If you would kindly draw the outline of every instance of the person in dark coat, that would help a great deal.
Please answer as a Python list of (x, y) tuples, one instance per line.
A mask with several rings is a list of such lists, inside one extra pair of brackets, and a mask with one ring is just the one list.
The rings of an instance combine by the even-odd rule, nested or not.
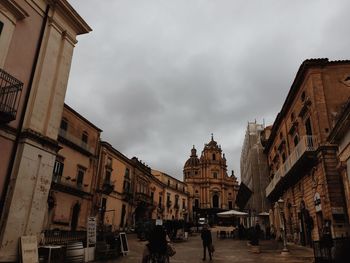
[(211, 245), (212, 247), (212, 237), (211, 232), (209, 229), (207, 224), (204, 224), (201, 232), (201, 236), (203, 247), (203, 261), (206, 260), (206, 250), (208, 250), (208, 252), (210, 260), (212, 260)]
[(169, 257), (167, 253), (167, 243), (168, 245), (167, 237), (166, 233), (162, 226), (158, 225), (157, 225), (150, 234), (149, 237), (149, 242), (145, 247), (142, 258), (142, 263), (154, 262), (165, 263), (169, 263)]

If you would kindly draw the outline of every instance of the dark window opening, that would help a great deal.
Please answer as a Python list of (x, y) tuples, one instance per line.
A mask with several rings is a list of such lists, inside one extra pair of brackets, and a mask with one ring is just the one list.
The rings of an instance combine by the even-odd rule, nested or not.
[(61, 180), (61, 178), (63, 174), (64, 165), (63, 161), (55, 160), (55, 162), (53, 172), (53, 180), (55, 183), (59, 183)]
[(305, 123), (306, 133), (306, 135), (311, 136), (312, 134), (312, 130), (310, 118), (308, 118)]
[(2, 31), (3, 29), (3, 25), (4, 25), (0, 20), (0, 36)]
[(230, 210), (233, 209), (233, 205), (232, 201), (229, 201), (229, 208)]
[(212, 156), (213, 161), (214, 160), (216, 160), (216, 155), (214, 153)]
[(89, 142), (88, 141), (88, 133), (87, 132), (83, 132), (82, 137), (82, 141), (85, 143)]
[(194, 206), (195, 208), (199, 208), (199, 200), (197, 199), (195, 199), (195, 203)]
[(82, 187), (83, 183), (84, 176), (85, 172), (85, 169), (81, 167), (79, 167), (77, 173), (77, 185), (80, 189)]
[(105, 183), (109, 183), (111, 179), (111, 171), (110, 170), (106, 170), (105, 177)]
[(213, 204), (213, 208), (218, 208), (219, 206), (219, 199), (218, 195), (215, 194), (215, 196), (214, 194), (212, 200)]
[(65, 131), (67, 131), (68, 127), (68, 121), (66, 119), (62, 119), (61, 121), (60, 128)]

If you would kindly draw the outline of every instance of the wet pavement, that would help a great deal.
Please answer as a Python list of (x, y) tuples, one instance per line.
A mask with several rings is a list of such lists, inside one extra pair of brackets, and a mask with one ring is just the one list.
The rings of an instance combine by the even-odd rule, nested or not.
[[(261, 253), (258, 254), (251, 252), (251, 247), (247, 245), (247, 241), (232, 239), (218, 239), (213, 233), (213, 242), (215, 247), (215, 251), (212, 262), (207, 259), (207, 262), (211, 262), (215, 263), (222, 262), (237, 262), (241, 263), (250, 262), (263, 262), (275, 263), (286, 262), (290, 263), (313, 262), (313, 249), (292, 244), (288, 244), (288, 249), (290, 250), (290, 254), (286, 256), (281, 255), (282, 247), (282, 243), (271, 240), (260, 241), (260, 247)], [(186, 241), (178, 243), (173, 243), (177, 253), (170, 259), (170, 263), (180, 263), (184, 262), (188, 263), (195, 262), (202, 262), (203, 251), (199, 234), (195, 234)], [(138, 240), (134, 234), (128, 235), (128, 240), (130, 251), (126, 256), (121, 256), (115, 260), (99, 261), (97, 262), (105, 262), (112, 263), (116, 262), (121, 263), (140, 263), (143, 249), (147, 242)]]

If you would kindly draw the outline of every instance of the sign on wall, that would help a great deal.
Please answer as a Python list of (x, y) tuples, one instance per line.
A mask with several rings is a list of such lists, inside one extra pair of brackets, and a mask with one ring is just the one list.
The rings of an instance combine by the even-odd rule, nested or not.
[(22, 260), (23, 263), (38, 263), (38, 254), (37, 237), (35, 236), (21, 236), (20, 240), (20, 244)]
[(87, 224), (87, 240), (88, 246), (97, 244), (96, 243), (96, 217), (88, 217)]
[(316, 212), (318, 212), (322, 210), (321, 204), (321, 200), (320, 195), (317, 191), (314, 196), (314, 203)]

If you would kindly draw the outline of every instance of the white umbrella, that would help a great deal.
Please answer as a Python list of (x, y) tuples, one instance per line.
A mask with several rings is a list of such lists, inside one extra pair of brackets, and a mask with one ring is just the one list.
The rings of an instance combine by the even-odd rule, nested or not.
[(262, 212), (257, 215), (261, 216), (267, 216), (271, 215), (267, 212)]
[(216, 214), (220, 217), (225, 217), (240, 216), (246, 216), (249, 214), (247, 213), (234, 210), (228, 210), (230, 211), (221, 212)]

